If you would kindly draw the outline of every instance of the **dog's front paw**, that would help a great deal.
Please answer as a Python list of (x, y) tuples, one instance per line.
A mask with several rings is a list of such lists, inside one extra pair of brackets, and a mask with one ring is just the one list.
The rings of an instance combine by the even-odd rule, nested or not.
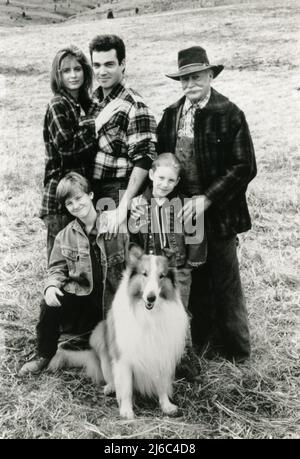
[(134, 419), (134, 413), (131, 407), (121, 407), (120, 410), (120, 416), (125, 419), (130, 420)]
[(47, 372), (49, 372), (53, 373), (57, 371), (61, 368), (63, 368), (65, 364), (65, 360), (63, 352), (64, 351), (58, 350), (54, 356), (51, 360), (47, 368)]
[(171, 416), (176, 416), (178, 412), (178, 407), (174, 404), (173, 404), (169, 401), (167, 402), (163, 402), (165, 403), (161, 404), (161, 408), (164, 414)]
[(111, 395), (115, 393), (115, 389), (113, 385), (114, 384), (108, 383), (109, 384), (105, 385), (103, 391), (104, 395)]

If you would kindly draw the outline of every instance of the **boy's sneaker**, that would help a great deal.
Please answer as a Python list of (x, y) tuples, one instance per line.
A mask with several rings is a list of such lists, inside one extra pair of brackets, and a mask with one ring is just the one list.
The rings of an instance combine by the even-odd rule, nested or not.
[(38, 357), (33, 360), (24, 364), (21, 368), (18, 374), (19, 376), (23, 376), (27, 374), (39, 374), (43, 369), (47, 367), (51, 359), (52, 358), (42, 357)]

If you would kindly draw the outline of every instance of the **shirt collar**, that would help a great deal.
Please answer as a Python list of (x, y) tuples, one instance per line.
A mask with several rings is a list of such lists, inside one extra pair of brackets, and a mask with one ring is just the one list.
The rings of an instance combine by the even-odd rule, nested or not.
[(206, 106), (209, 101), (211, 94), (211, 88), (205, 98), (193, 104), (190, 100), (186, 97), (183, 108), (183, 115), (185, 115), (192, 107), (196, 107), (197, 108), (202, 109)]
[[(97, 217), (96, 219), (93, 227), (89, 234), (90, 235), (97, 235), (98, 233), (97, 225), (97, 221), (99, 217), (99, 212), (97, 212)], [(76, 218), (75, 220), (75, 224), (77, 227), (78, 229), (78, 226), (83, 230), (85, 234), (87, 234), (85, 225), (84, 224), (80, 219)]]
[(61, 88), (59, 92), (62, 95), (68, 99), (75, 105), (79, 107), (80, 107), (80, 105), (79, 100), (75, 99), (70, 93), (63, 88)]
[(105, 101), (105, 104), (107, 101), (107, 103), (116, 98), (117, 98), (124, 89), (124, 85), (122, 83), (118, 83), (104, 99), (103, 90), (101, 86), (99, 86), (95, 91), (95, 92), (97, 95), (97, 97), (101, 103)]

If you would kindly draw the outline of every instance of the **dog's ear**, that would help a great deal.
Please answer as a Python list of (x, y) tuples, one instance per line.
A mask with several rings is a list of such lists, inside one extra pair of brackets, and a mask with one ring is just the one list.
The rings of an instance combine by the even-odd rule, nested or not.
[(143, 249), (137, 245), (133, 243), (130, 243), (128, 248), (127, 261), (128, 264), (133, 265), (141, 258), (144, 253)]

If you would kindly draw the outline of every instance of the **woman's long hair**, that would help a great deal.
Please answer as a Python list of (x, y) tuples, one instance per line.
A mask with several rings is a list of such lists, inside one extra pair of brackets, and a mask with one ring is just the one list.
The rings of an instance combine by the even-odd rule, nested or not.
[(64, 87), (62, 80), (62, 76), (60, 67), (62, 61), (65, 57), (70, 56), (74, 57), (81, 65), (83, 69), (84, 77), (84, 81), (82, 85), (79, 90), (79, 101), (84, 109), (87, 104), (88, 106), (91, 99), (91, 92), (93, 80), (93, 73), (92, 68), (87, 59), (84, 53), (77, 47), (73, 45), (71, 45), (58, 51), (53, 61), (52, 66), (50, 80), (52, 92), (55, 94), (59, 93)]

